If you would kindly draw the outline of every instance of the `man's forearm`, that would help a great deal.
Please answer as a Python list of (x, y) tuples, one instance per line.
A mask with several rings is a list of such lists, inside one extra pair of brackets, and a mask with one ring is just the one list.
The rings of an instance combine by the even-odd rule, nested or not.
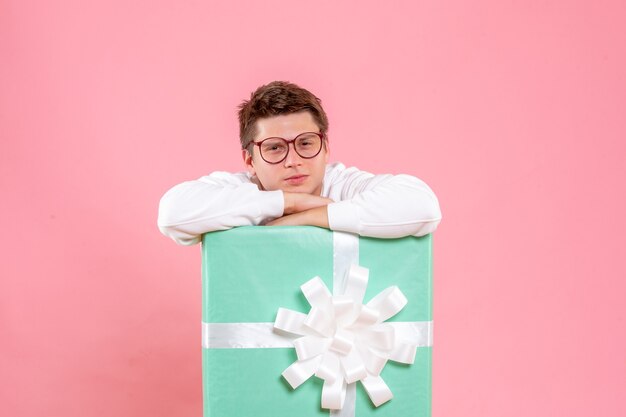
[(284, 216), (328, 205), (328, 204), (333, 202), (331, 199), (324, 197), (303, 193), (283, 192), (284, 198), (284, 210), (283, 214)]
[(160, 200), (157, 224), (163, 234), (174, 239), (179, 244), (188, 245), (200, 242), (201, 235), (208, 232), (227, 229), (240, 226), (257, 225), (269, 218), (273, 218), (283, 215), (283, 197), (281, 191), (261, 191), (242, 174), (232, 174), (217, 172), (193, 181), (188, 181), (177, 185), (170, 189)]
[(267, 224), (269, 226), (294, 226), (307, 225), (325, 228), (329, 229), (327, 206), (322, 206), (278, 218)]

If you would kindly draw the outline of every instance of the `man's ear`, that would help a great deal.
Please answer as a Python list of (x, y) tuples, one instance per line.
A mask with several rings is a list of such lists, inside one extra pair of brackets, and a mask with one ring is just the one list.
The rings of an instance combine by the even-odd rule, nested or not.
[(251, 176), (255, 176), (256, 172), (254, 166), (252, 155), (247, 149), (243, 149), (245, 150), (242, 150), (242, 155), (246, 169), (251, 175)]

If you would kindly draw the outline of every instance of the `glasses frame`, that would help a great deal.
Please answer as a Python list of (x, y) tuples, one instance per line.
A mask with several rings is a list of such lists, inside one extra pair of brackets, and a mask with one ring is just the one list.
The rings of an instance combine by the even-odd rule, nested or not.
[[(322, 149), (324, 144), (325, 135), (321, 132), (303, 132), (295, 137), (294, 139), (289, 140), (279, 137), (272, 137), (266, 138), (260, 141), (251, 141), (250, 144), (255, 145), (259, 147), (259, 154), (266, 163), (275, 165), (280, 163), (284, 161), (287, 157), (290, 151), (289, 145), (293, 143), (294, 150), (298, 156), (304, 159), (312, 159), (318, 156)], [(265, 159), (261, 150), (262, 143), (271, 139), (279, 139), (283, 141), (287, 144), (287, 151), (282, 159), (276, 162), (271, 162)], [(303, 135), (307, 134), (314, 134), (318, 136), (321, 140), (320, 147), (316, 154), (312, 156), (307, 157), (300, 154), (297, 150), (295, 144), (296, 140)]]

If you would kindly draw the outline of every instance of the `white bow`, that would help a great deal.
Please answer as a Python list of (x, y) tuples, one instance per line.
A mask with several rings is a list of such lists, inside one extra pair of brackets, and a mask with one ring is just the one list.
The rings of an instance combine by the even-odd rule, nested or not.
[(301, 286), (301, 290), (311, 306), (308, 314), (279, 307), (274, 325), (275, 329), (303, 336), (293, 341), (298, 360), (288, 367), (282, 374), (294, 389), (314, 375), (324, 380), (321, 403), (322, 408), (337, 410), (343, 408), (347, 385), (360, 381), (376, 408), (394, 397), (380, 375), (388, 359), (412, 365), (416, 352), (416, 344), (406, 342), (407, 337), (402, 330), (385, 321), (397, 314), (407, 303), (407, 299), (397, 286), (392, 286), (379, 293), (365, 305), (363, 301), (368, 281), (368, 269), (355, 265), (351, 265), (343, 294), (333, 296), (320, 278), (316, 276)]

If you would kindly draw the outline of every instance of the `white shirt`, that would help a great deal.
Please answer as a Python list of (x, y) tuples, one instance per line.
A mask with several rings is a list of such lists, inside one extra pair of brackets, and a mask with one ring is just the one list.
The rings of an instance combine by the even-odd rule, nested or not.
[[(327, 165), (321, 195), (335, 201), (327, 206), (329, 226), (331, 230), (348, 232), (378, 238), (397, 238), (411, 235), (422, 236), (433, 232), (442, 218), (438, 201), (432, 190), (420, 179), (407, 175), (376, 175), (337, 163)], [(249, 173), (214, 172), (197, 180), (180, 183), (165, 193), (160, 202), (158, 220), (158, 226), (162, 233), (183, 245), (192, 245), (201, 241), (201, 235), (207, 232), (229, 229), (233, 227), (262, 224), (284, 214), (284, 196), (281, 190), (263, 191), (252, 181)]]

